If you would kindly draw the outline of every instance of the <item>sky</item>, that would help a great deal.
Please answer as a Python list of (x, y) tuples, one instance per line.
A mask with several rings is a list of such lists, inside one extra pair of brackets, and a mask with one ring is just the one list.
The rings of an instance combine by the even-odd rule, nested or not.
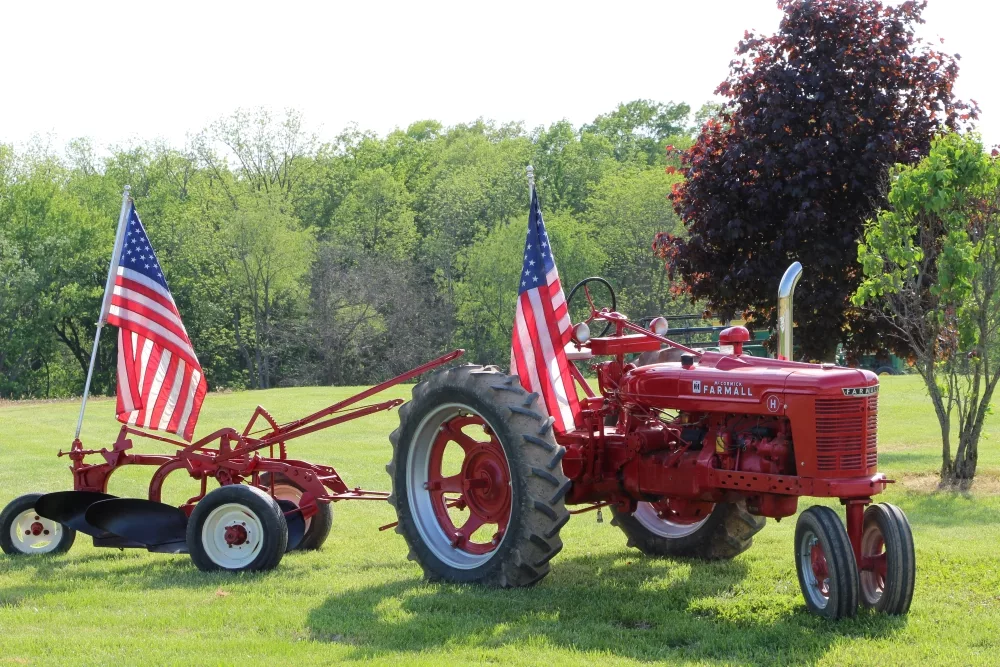
[[(240, 107), (297, 108), (321, 139), (330, 139), (350, 123), (381, 134), (430, 117), (449, 125), (482, 117), (500, 122), (523, 121), (529, 129), (565, 118), (578, 126), (630, 99), (685, 102), (696, 108), (712, 97), (746, 28), (774, 33), (781, 18), (773, 0), (562, 2), (548, 0), (364, 2), (338, 0), (270, 3), (181, 0), (121, 3), (93, 1), (61, 4), (32, 2), (5, 3), (0, 31), (0, 141), (21, 145), (38, 135), (57, 147), (76, 137), (89, 136), (99, 147), (155, 139), (181, 146), (189, 135)], [(996, 85), (995, 33), (1000, 11), (992, 1), (929, 0), (922, 36), (945, 39), (943, 49), (963, 56), (956, 93), (981, 105), (979, 129), (988, 145), (1000, 143), (1000, 86)]]

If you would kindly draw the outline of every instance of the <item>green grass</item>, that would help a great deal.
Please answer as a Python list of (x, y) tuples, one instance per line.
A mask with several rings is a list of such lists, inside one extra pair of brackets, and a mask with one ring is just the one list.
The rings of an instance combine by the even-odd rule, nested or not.
[[(936, 421), (917, 377), (893, 377), (883, 383), (881, 402), (881, 469), (901, 481), (882, 497), (903, 507), (914, 526), (919, 571), (911, 614), (900, 619), (862, 613), (855, 619), (831, 624), (807, 613), (797, 585), (792, 552), (793, 518), (768, 524), (749, 551), (727, 564), (646, 558), (625, 546), (622, 534), (607, 523), (597, 524), (593, 512), (575, 517), (562, 532), (566, 548), (553, 562), (552, 574), (534, 589), (506, 591), (424, 583), (400, 536), (376, 528), (395, 519), (385, 503), (335, 504), (333, 534), (321, 552), (288, 554), (276, 571), (259, 575), (202, 574), (185, 557), (94, 549), (83, 536), (68, 555), (35, 559), (0, 557), (0, 665), (278, 664), (315, 665), (349, 662), (421, 664), (735, 664), (995, 664), (1000, 647), (1000, 495), (975, 490), (969, 496), (934, 492), (931, 481), (940, 457)], [(25, 492), (69, 489), (68, 459), (55, 459), (56, 449), (68, 447), (78, 407), (74, 402), (0, 405), (0, 505)], [(397, 418), (391, 413), (354, 422), (306, 438), (291, 449), (300, 458), (334, 464), (349, 484), (386, 490), (387, 437)], [(308, 388), (209, 396), (198, 431), (243, 422), (258, 401), (280, 419), (294, 418), (350, 393), (349, 389)], [(92, 402), (83, 434), (87, 446), (107, 446), (117, 433), (111, 400)], [(1000, 475), (1000, 417), (988, 425), (979, 462), (983, 484), (989, 490)], [(139, 468), (122, 470), (112, 481), (112, 494), (142, 496), (149, 474)], [(170, 499), (188, 498), (195, 486), (182, 480), (166, 483)]]

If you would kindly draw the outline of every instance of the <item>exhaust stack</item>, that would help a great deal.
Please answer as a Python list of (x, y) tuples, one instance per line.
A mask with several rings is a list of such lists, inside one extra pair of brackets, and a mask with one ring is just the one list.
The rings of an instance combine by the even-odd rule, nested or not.
[(778, 358), (789, 360), (793, 359), (793, 294), (802, 273), (802, 265), (797, 261), (788, 267), (781, 279), (778, 292)]

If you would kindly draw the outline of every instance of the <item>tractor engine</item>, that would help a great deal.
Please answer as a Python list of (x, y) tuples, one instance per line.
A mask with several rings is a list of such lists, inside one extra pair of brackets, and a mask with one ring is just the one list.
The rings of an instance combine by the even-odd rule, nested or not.
[[(826, 490), (846, 479), (869, 480), (877, 471), (877, 377), (869, 371), (707, 352), (698, 359), (654, 364), (604, 374), (603, 364), (597, 368), (604, 399), (590, 399), (585, 415), (592, 426), (569, 434), (563, 468), (574, 483), (573, 502), (586, 502), (608, 492), (611, 481), (630, 502), (653, 502), (665, 497), (716, 504), (740, 495), (754, 514), (778, 518), (796, 513), (798, 494)], [(617, 405), (615, 426), (600, 421), (609, 405)]]

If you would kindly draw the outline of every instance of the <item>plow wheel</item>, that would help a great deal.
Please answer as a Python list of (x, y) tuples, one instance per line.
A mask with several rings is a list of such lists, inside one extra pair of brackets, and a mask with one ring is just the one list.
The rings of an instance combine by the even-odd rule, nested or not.
[(814, 613), (832, 620), (855, 616), (857, 611), (859, 580), (856, 560), (844, 525), (832, 509), (820, 506), (813, 506), (802, 512), (797, 522), (795, 531), (796, 567), (800, 586), (808, 609)]
[(233, 484), (215, 489), (197, 503), (187, 525), (187, 543), (193, 563), (202, 571), (262, 571), (272, 569), (277, 566), (285, 552), (288, 538), (288, 529), (282, 512), (276, 500), (267, 493), (255, 487)]
[(764, 527), (766, 519), (750, 514), (743, 503), (717, 503), (707, 511), (689, 510), (676, 511), (669, 501), (654, 503), (639, 502), (635, 513), (624, 513), (612, 508), (613, 515), (612, 524), (620, 528), (628, 537), (628, 546), (634, 547), (651, 556), (677, 556), (698, 558), (708, 560), (731, 559), (749, 548), (752, 544), (752, 537)]
[(863, 529), (861, 544), (862, 558), (873, 560), (871, 569), (864, 569), (859, 572), (861, 601), (865, 606), (886, 614), (901, 615), (907, 613), (913, 596), (915, 576), (915, 559), (913, 539), (908, 521), (900, 508), (887, 503), (869, 505), (864, 514)]
[(0, 514), (0, 547), (7, 555), (22, 555), (63, 553), (69, 550), (75, 541), (76, 531), (49, 519), (39, 516), (35, 511), (35, 504), (43, 494), (35, 493), (21, 496), (9, 503)]
[[(330, 503), (317, 503), (317, 513), (311, 517), (305, 519), (305, 532), (299, 544), (293, 548), (296, 550), (317, 550), (321, 548), (329, 536), (332, 526), (332, 508)], [(294, 503), (298, 508), (304, 491), (293, 483), (284, 475), (279, 473), (274, 475), (274, 497), (280, 501), (288, 501)], [(260, 476), (260, 483), (266, 490), (270, 489), (271, 473), (265, 473)]]
[(427, 579), (455, 582), (474, 582), (504, 587), (526, 586), (536, 583), (549, 572), (549, 560), (563, 548), (558, 532), (569, 518), (563, 499), (571, 484), (560, 468), (564, 450), (554, 442), (552, 424), (537, 394), (528, 394), (514, 377), (506, 376), (493, 367), (465, 366), (439, 371), (413, 389), (412, 400), (400, 408), (400, 427), (390, 435), (394, 457), (387, 467), (394, 488), (389, 500), (395, 506), (399, 522), (397, 530), (410, 544), (410, 558), (420, 563)]

